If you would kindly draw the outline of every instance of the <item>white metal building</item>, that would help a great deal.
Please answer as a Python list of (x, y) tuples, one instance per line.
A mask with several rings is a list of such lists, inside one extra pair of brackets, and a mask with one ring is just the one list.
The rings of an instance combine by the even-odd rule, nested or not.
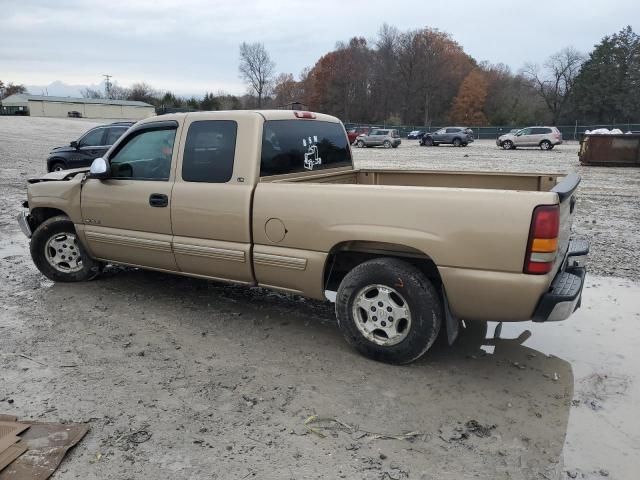
[(25, 94), (14, 94), (2, 100), (2, 106), (13, 106), (27, 108), (30, 116), (51, 117), (68, 117), (68, 112), (76, 111), (86, 118), (123, 119), (130, 119), (137, 120), (149, 117), (155, 114), (155, 110), (153, 106), (144, 102), (136, 101), (61, 97)]

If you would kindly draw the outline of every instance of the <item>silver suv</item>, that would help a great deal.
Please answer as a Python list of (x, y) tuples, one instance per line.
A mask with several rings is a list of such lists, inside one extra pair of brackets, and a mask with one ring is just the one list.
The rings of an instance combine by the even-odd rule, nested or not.
[(364, 134), (357, 137), (355, 145), (360, 148), (366, 147), (383, 146), (386, 148), (397, 148), (401, 143), (401, 139), (398, 130), (392, 129), (372, 129), (367, 136)]
[(500, 136), (496, 141), (496, 144), (506, 150), (514, 149), (517, 147), (538, 147), (544, 150), (551, 150), (556, 145), (562, 144), (562, 133), (555, 127), (529, 127)]

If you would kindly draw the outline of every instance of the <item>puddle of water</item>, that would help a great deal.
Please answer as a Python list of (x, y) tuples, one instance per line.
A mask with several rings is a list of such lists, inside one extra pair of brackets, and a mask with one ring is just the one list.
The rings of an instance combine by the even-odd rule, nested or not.
[[(575, 378), (574, 397), (563, 453), (565, 469), (581, 472), (598, 472), (602, 469), (610, 472), (611, 478), (629, 479), (636, 478), (640, 455), (640, 358), (638, 347), (640, 343), (640, 283), (619, 279), (588, 276), (583, 296), (582, 307), (564, 322), (541, 324), (531, 322), (503, 324), (500, 336), (505, 339), (516, 338), (528, 330), (532, 334), (521, 344), (545, 354), (556, 356), (571, 364)], [(492, 333), (498, 324), (490, 323), (487, 331)]]

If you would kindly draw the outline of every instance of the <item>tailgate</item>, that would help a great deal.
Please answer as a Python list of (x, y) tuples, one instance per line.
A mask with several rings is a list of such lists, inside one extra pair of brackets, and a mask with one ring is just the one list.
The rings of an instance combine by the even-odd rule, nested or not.
[(575, 193), (578, 186), (582, 178), (577, 174), (573, 173), (567, 176), (551, 190), (558, 195), (560, 211), (560, 220), (558, 242), (558, 255), (555, 262), (553, 271), (554, 275), (561, 267), (569, 247), (572, 225), (575, 213), (576, 198)]

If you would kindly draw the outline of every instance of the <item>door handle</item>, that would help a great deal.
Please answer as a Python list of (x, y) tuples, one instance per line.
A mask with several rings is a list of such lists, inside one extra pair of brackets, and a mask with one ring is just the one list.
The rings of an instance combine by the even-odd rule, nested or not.
[(149, 198), (149, 202), (150, 206), (155, 207), (167, 207), (168, 205), (168, 196), (164, 194), (152, 193)]

